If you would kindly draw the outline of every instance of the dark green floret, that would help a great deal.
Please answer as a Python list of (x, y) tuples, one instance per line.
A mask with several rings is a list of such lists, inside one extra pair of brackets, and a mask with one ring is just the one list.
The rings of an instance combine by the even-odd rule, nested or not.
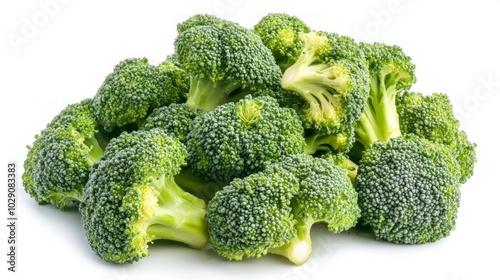
[(359, 195), (359, 203), (363, 220), (372, 227), (377, 238), (396, 243), (416, 244), (436, 241), (449, 235), (454, 228), (460, 200), (460, 191), (458, 177), (460, 172), (458, 164), (448, 149), (441, 145), (417, 138), (406, 139), (401, 137), (392, 138), (387, 142), (376, 142), (373, 147), (365, 151), (361, 160), (355, 185)]
[(345, 170), (338, 166), (330, 159), (317, 158), (307, 155), (301, 154), (289, 157), (279, 164), (286, 170), (292, 173), (299, 181), (299, 190), (294, 196), (291, 202), (292, 211), (294, 218), (297, 222), (295, 226), (297, 233), (287, 244), (279, 247), (270, 249), (270, 253), (278, 254), (284, 256), (294, 263), (300, 265), (306, 262), (312, 254), (313, 246), (311, 239), (310, 232), (312, 225), (318, 223), (325, 223), (329, 231), (333, 233), (338, 233), (351, 228), (355, 226), (360, 216), (360, 210), (357, 202), (358, 196)]
[(277, 167), (271, 170), (252, 174), (242, 179), (237, 178), (222, 190), (216, 193), (214, 198), (208, 203), (207, 222), (209, 230), (211, 243), (218, 254), (230, 260), (241, 260), (245, 258), (257, 258), (267, 254), (268, 249), (282, 246), (290, 241), (297, 234), (294, 226), (296, 222), (292, 217), (290, 204), (292, 198), (299, 188), (298, 181), (292, 174), (281, 168)]
[(229, 103), (219, 106), (212, 111), (206, 113), (201, 117), (195, 120), (193, 128), (187, 137), (188, 163), (195, 174), (207, 180), (215, 182), (228, 182), (237, 177), (241, 178), (264, 169), (267, 164), (280, 161), (290, 155), (302, 153), (304, 149), (304, 138), (301, 123), (296, 113), (293, 109), (279, 107), (275, 99), (268, 97), (253, 98), (249, 96), (235, 103)]
[(405, 92), (397, 96), (396, 101), (397, 110), (399, 115), (399, 119), (402, 135), (410, 134), (410, 133), (426, 139), (432, 142), (439, 143), (449, 147), (461, 166), (461, 173), (460, 182), (465, 183), (473, 174), (475, 162), (477, 160), (475, 152), (476, 144), (469, 141), (465, 132), (460, 130), (460, 124), (454, 115), (452, 105), (447, 95), (440, 93), (434, 93), (430, 95), (424, 95), (420, 93), (409, 92)]
[(186, 98), (186, 86), (181, 83), (177, 86), (176, 81), (176, 73), (170, 68), (163, 66), (159, 67), (149, 64), (147, 58), (130, 58), (122, 61), (115, 66), (113, 72), (108, 75), (99, 89), (93, 100), (93, 104), (95, 116), (99, 124), (103, 126), (105, 130), (110, 131), (117, 127), (121, 127), (130, 124), (135, 124), (139, 127), (147, 116), (153, 109), (171, 104), (184, 102)]
[(301, 20), (298, 17), (282, 13), (270, 13), (262, 18), (254, 27), (254, 31), (262, 40), (265, 46), (271, 50), (276, 62), (283, 71), (292, 65), (300, 55), (303, 48), (304, 44), (299, 35), (302, 33), (306, 33), (310, 32), (310, 28)]
[(97, 168), (94, 169), (84, 190), (80, 208), (83, 224), (90, 246), (98, 256), (109, 262), (122, 263), (131, 263), (148, 255), (148, 245), (155, 240), (164, 239), (182, 242), (194, 248), (203, 248), (209, 240), (205, 223), (206, 205), (204, 201), (182, 190), (174, 180), (174, 176), (179, 173), (187, 155), (184, 145), (158, 128), (146, 131), (125, 132), (110, 142)]
[(39, 135), (35, 135), (35, 140), (32, 146), (28, 146), (29, 151), (24, 164), (23, 185), (27, 193), (40, 204), (49, 203), (63, 210), (73, 203), (78, 203), (81, 199), (82, 188), (86, 184), (91, 167), (99, 160), (103, 153), (103, 149), (97, 139), (99, 133), (97, 124), (93, 117), (91, 107), (91, 99), (86, 99), (81, 102), (69, 105), (56, 116)]
[(184, 103), (181, 104), (175, 103), (167, 106), (161, 107), (154, 110), (143, 123), (142, 130), (150, 130), (156, 128), (162, 129), (169, 134), (184, 143), (186, 140), (187, 134), (191, 131), (193, 122), (195, 118), (200, 117), (203, 113), (201, 109), (192, 109)]
[(187, 98), (189, 90), (189, 77), (185, 70), (182, 69), (176, 55), (170, 55), (162, 62), (157, 66), (160, 74), (166, 77), (166, 91), (169, 96), (173, 98), (171, 102), (174, 103), (178, 103), (185, 102)]
[(254, 91), (261, 89), (274, 88), (279, 85), (281, 74), (279, 67), (275, 64), (274, 59), (269, 49), (265, 47), (259, 37), (250, 30), (246, 29), (235, 23), (226, 21), (221, 25), (210, 25), (197, 24), (195, 19), (190, 28), (180, 28), (181, 31), (175, 41), (175, 49), (177, 58), (180, 64), (190, 77), (190, 89), (186, 103), (193, 108), (200, 108), (206, 111), (212, 110), (217, 106), (228, 102), (235, 101)]
[(311, 255), (313, 246), (310, 235), (311, 226), (316, 223), (326, 223), (330, 232), (335, 233), (348, 229), (356, 224), (360, 213), (357, 203), (357, 195), (349, 178), (344, 170), (335, 165), (333, 161), (302, 154), (289, 157), (282, 162), (272, 164), (264, 171), (252, 174), (242, 179), (236, 179), (217, 193), (208, 205), (207, 221), (211, 241), (217, 253), (230, 260), (240, 260), (244, 258), (260, 257), (269, 253), (282, 255), (295, 264), (300, 265), (306, 262)]

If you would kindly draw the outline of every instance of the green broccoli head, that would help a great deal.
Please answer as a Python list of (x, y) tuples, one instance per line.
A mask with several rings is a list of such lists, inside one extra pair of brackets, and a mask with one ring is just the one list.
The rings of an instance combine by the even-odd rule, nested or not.
[(336, 164), (333, 160), (313, 157), (305, 154), (300, 154), (286, 158), (280, 165), (286, 170), (292, 173), (299, 181), (299, 190), (294, 196), (291, 202), (292, 212), (296, 222), (297, 235), (292, 240), (283, 246), (270, 249), (269, 252), (282, 255), (286, 257), (295, 264), (303, 264), (308, 260), (312, 252), (312, 244), (310, 235), (310, 231), (313, 224), (322, 222), (327, 224), (328, 230), (333, 233), (337, 233), (351, 228), (355, 226), (360, 216), (360, 210), (357, 203), (358, 196), (345, 170)]
[(251, 31), (231, 22), (225, 22), (224, 26), (212, 25), (196, 25), (180, 33), (175, 41), (176, 54), (181, 66), (188, 74), (190, 78), (190, 90), (188, 96), (187, 103), (190, 107), (203, 109), (205, 111), (213, 110), (218, 105), (238, 100), (251, 92), (261, 89), (278, 87), (282, 72), (275, 63), (270, 50), (265, 47), (259, 37)]
[(136, 124), (140, 126), (142, 122), (147, 116), (152, 109), (174, 103), (179, 103), (185, 101), (185, 85), (180, 84), (178, 89), (175, 78), (179, 74), (170, 68), (164, 66), (160, 67), (149, 64), (147, 58), (130, 58), (122, 61), (115, 66), (113, 72), (107, 76), (105, 80), (97, 92), (93, 99), (93, 105), (95, 112), (95, 116), (99, 124), (103, 126), (105, 130), (110, 131), (116, 127), (120, 127), (130, 124)]
[(65, 209), (73, 202), (78, 203), (81, 199), (82, 188), (86, 183), (91, 167), (102, 157), (103, 151), (96, 137), (98, 133), (97, 124), (92, 115), (91, 100), (87, 99), (78, 103), (69, 105), (56, 116), (39, 135), (35, 136), (35, 140), (32, 146), (28, 146), (29, 150), (24, 164), (23, 183), (26, 192), (40, 204), (49, 203), (60, 209)]
[(208, 242), (208, 236), (205, 223), (206, 205), (204, 201), (182, 190), (174, 181), (174, 177), (185, 163), (187, 153), (183, 144), (160, 129), (154, 129), (146, 131), (125, 132), (110, 142), (101, 161), (91, 174), (83, 193), (80, 209), (83, 225), (90, 245), (97, 255), (109, 262), (122, 263), (130, 263), (148, 255), (148, 244), (155, 240), (164, 239), (182, 242), (194, 248), (201, 248)]
[(201, 116), (203, 113), (200, 108), (193, 109), (183, 102), (182, 104), (175, 103), (155, 109), (153, 111), (144, 122), (141, 128), (143, 130), (150, 130), (156, 128), (162, 129), (184, 143), (186, 140), (187, 134), (191, 131), (194, 119)]
[(355, 185), (359, 197), (358, 201), (363, 220), (373, 228), (376, 238), (396, 243), (416, 244), (436, 241), (449, 235), (454, 228), (460, 199), (459, 178), (460, 168), (454, 157), (447, 147), (413, 136), (406, 138), (400, 137), (392, 138), (387, 142), (378, 141), (370, 148), (364, 152), (358, 170)]
[(277, 63), (283, 71), (292, 65), (300, 55), (304, 45), (303, 41), (300, 38), (299, 34), (310, 32), (310, 28), (301, 20), (298, 17), (282, 13), (270, 13), (262, 18), (254, 27), (254, 31), (262, 40), (265, 46), (270, 49)]
[(175, 54), (169, 56), (162, 62), (157, 66), (159, 71), (162, 75), (166, 77), (166, 92), (175, 99), (171, 101), (177, 103), (186, 102), (189, 89), (189, 77), (185, 70), (182, 69), (180, 64)]
[(359, 117), (363, 110), (369, 92), (368, 66), (364, 57), (363, 53), (353, 39), (333, 33), (319, 32), (308, 32), (299, 35), (304, 45), (302, 52), (295, 63), (284, 71), (281, 83), (283, 88), (297, 92), (310, 105), (299, 111), (303, 116), (305, 128), (315, 130), (324, 135), (346, 131)]
[(188, 164), (196, 175), (200, 176), (210, 181), (219, 182), (228, 182), (237, 177), (244, 177), (250, 174), (263, 170), (267, 164), (282, 160), (286, 157), (295, 154), (302, 153), (304, 148), (303, 130), (299, 118), (293, 109), (279, 107), (276, 101), (270, 97), (262, 97), (254, 98), (249, 96), (235, 103), (228, 103), (220, 106), (196, 119), (190, 132), (187, 137), (186, 143), (189, 155)]
[(295, 224), (291, 211), (290, 203), (294, 195), (298, 190), (298, 180), (291, 174), (282, 168), (276, 167), (271, 170), (252, 174), (242, 179), (236, 178), (227, 186), (215, 194), (214, 198), (208, 203), (208, 210), (206, 218), (211, 243), (218, 254), (230, 260), (242, 260), (243, 258), (260, 257), (267, 254), (267, 251), (271, 248), (279, 247), (287, 243), (296, 235)]
[(464, 183), (472, 176), (476, 159), (475, 149), (476, 145), (468, 140), (465, 132), (460, 130), (460, 126), (459, 121), (455, 118), (452, 105), (447, 95), (440, 93), (434, 93), (431, 95), (424, 95), (420, 93), (407, 92), (398, 95), (396, 99), (397, 110), (399, 117), (400, 128), (403, 135), (412, 134), (422, 137), (430, 141), (442, 144), (449, 147), (460, 164), (461, 170), (460, 182)]
[(398, 115), (395, 104), (397, 94), (408, 89), (416, 82), (415, 71), (415, 65), (411, 62), (411, 58), (405, 54), (399, 46), (391, 46), (380, 43), (368, 44), (361, 43), (360, 45), (369, 64), (370, 76), (370, 95), (366, 106), (359, 120), (355, 125), (355, 130), (358, 141), (366, 148), (378, 141), (387, 141), (391, 138), (400, 136), (401, 132), (399, 126)]
[(207, 222), (212, 243), (216, 252), (230, 260), (239, 260), (243, 258), (260, 257), (268, 253), (281, 255), (298, 265), (305, 263), (312, 253), (312, 244), (310, 234), (311, 225), (324, 221), (333, 234), (350, 228), (356, 224), (360, 211), (357, 202), (357, 194), (346, 172), (331, 161), (302, 154), (298, 154), (287, 158), (281, 162), (269, 165), (264, 171), (254, 173), (242, 179), (235, 179), (215, 195), (208, 205)]

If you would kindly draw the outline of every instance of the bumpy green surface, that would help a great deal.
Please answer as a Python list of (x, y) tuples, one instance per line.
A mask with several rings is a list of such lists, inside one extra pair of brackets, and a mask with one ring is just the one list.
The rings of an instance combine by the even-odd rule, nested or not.
[(297, 233), (294, 227), (295, 221), (292, 217), (290, 203), (293, 196), (299, 189), (298, 181), (293, 175), (281, 168), (276, 168), (271, 171), (255, 173), (243, 179), (235, 179), (221, 191), (217, 192), (215, 196), (208, 204), (207, 220), (210, 236), (210, 241), (217, 253), (230, 260), (239, 260), (243, 258), (260, 257), (266, 254), (268, 249), (285, 245)]
[(241, 177), (263, 170), (268, 163), (279, 161), (290, 155), (302, 153), (304, 146), (303, 130), (299, 118), (293, 109), (279, 107), (275, 100), (269, 97), (260, 97), (258, 98), (245, 98), (236, 103), (224, 104), (196, 119), (192, 130), (187, 136), (188, 164), (195, 174), (203, 177), (208, 180), (218, 182), (228, 182), (234, 178)]
[(454, 228), (460, 200), (460, 192), (458, 178), (460, 172), (458, 164), (452, 155), (446, 147), (418, 138), (405, 139), (401, 137), (391, 139), (387, 142), (376, 142), (373, 147), (365, 151), (361, 160), (355, 184), (359, 197), (362, 219), (372, 227), (377, 238), (396, 243), (416, 244), (436, 241), (449, 235)]
[(154, 128), (158, 128), (162, 129), (174, 137), (175, 137), (184, 143), (188, 134), (191, 130), (194, 119), (201, 116), (203, 112), (199, 109), (193, 109), (185, 104), (179, 104), (175, 103), (168, 106), (157, 108), (151, 113), (145, 121), (141, 129), (146, 130), (150, 130)]
[(110, 142), (98, 167), (94, 169), (84, 190), (80, 208), (83, 224), (90, 247), (102, 258), (109, 262), (128, 263), (136, 261), (148, 255), (148, 243), (156, 239), (167, 239), (183, 242), (193, 247), (199, 248), (204, 246), (208, 240), (204, 219), (207, 207), (203, 201), (180, 189), (173, 180), (174, 175), (179, 173), (187, 155), (184, 146), (176, 139), (158, 129), (146, 131), (125, 132)]
[(460, 182), (463, 183), (473, 175), (475, 163), (477, 159), (475, 151), (476, 145), (468, 140), (466, 133), (460, 130), (460, 126), (459, 121), (454, 117), (452, 105), (447, 95), (440, 93), (435, 93), (431, 95), (424, 95), (420, 93), (409, 92), (405, 92), (397, 96), (396, 100), (396, 104), (399, 117), (400, 128), (403, 135), (412, 134), (422, 137), (430, 141), (442, 144), (449, 147), (460, 164), (461, 170)]
[(186, 97), (185, 87), (182, 83), (178, 85), (175, 84), (175, 74), (169, 75), (169, 68), (164, 66), (160, 67), (149, 64), (147, 58), (129, 58), (122, 61), (115, 66), (113, 72), (108, 75), (99, 89), (93, 99), (93, 105), (97, 122), (109, 131), (116, 127), (124, 126), (128, 124), (140, 124), (147, 116), (148, 112), (156, 108), (174, 103), (180, 103), (184, 101)]
[(49, 203), (61, 209), (65, 208), (72, 202), (80, 202), (82, 189), (86, 182), (91, 168), (99, 159), (103, 152), (95, 137), (98, 132), (97, 124), (93, 117), (91, 107), (91, 99), (86, 99), (81, 102), (70, 105), (60, 112), (35, 139), (33, 146), (28, 146), (29, 150), (24, 164), (23, 185), (27, 193), (39, 203)]
[(271, 51), (265, 47), (260, 38), (250, 30), (232, 22), (220, 20), (222, 24), (212, 24), (214, 18), (200, 16), (189, 20), (181, 25), (180, 32), (174, 43), (177, 59), (190, 77), (190, 89), (187, 104), (194, 108), (200, 108), (206, 111), (212, 110), (218, 105), (237, 100), (254, 91), (262, 89), (273, 88), (279, 85), (281, 74), (279, 67), (275, 63)]

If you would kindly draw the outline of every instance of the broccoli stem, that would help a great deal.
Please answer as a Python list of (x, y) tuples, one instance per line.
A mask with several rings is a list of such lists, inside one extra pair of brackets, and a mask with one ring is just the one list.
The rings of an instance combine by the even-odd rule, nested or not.
[(219, 105), (227, 102), (228, 96), (235, 91), (240, 88), (241, 88), (241, 84), (222, 81), (214, 81), (209, 78), (192, 78), (190, 81), (190, 89), (186, 104), (193, 109), (200, 108), (205, 111), (210, 111)]
[(84, 140), (84, 144), (88, 147), (90, 148), (90, 150), (87, 156), (90, 165), (92, 165), (100, 160), (101, 156), (104, 154), (104, 150), (101, 147), (98, 141), (95, 137), (91, 137)]
[(183, 190), (176, 184), (173, 178), (167, 179), (163, 178), (151, 184), (159, 191), (158, 200), (158, 204), (151, 219), (149, 220), (146, 232), (150, 236), (152, 240), (164, 239), (182, 242), (194, 248), (202, 248), (208, 243), (208, 234), (205, 221), (206, 209), (206, 203), (202, 200)]
[(386, 142), (401, 135), (398, 116), (395, 103), (396, 97), (398, 91), (396, 86), (401, 77), (396, 73), (387, 73), (389, 74), (371, 75), (370, 96), (364, 111), (355, 127), (358, 140), (366, 149), (378, 141)]
[(67, 192), (54, 192), (47, 195), (46, 200), (50, 202), (53, 205), (59, 208), (60, 209), (65, 209), (72, 203), (80, 203), (82, 199), (82, 191), (80, 190), (75, 190), (77, 189)]
[(347, 140), (346, 136), (342, 134), (333, 134), (322, 136), (319, 134), (314, 134), (305, 138), (306, 144), (304, 151), (305, 154), (312, 155), (319, 151), (328, 151), (332, 152), (337, 151), (341, 149), (345, 149), (348, 143), (346, 142)]
[(267, 251), (270, 253), (280, 255), (285, 257), (293, 263), (297, 265), (302, 265), (308, 260), (312, 253), (312, 243), (310, 235), (311, 226), (316, 222), (313, 218), (306, 219), (308, 220), (298, 219), (297, 225), (295, 226), (297, 230), (297, 236), (293, 238), (286, 244), (282, 246), (276, 248), (272, 248)]
[[(305, 68), (301, 68), (295, 65), (288, 69), (284, 74), (282, 81), (282, 86), (283, 88), (297, 92), (309, 105), (309, 114), (312, 119), (316, 121), (324, 120), (335, 120), (338, 116), (338, 110), (341, 106), (339, 97), (337, 96), (338, 92), (342, 92), (346, 87), (346, 83), (345, 79), (339, 78), (331, 79), (325, 72), (330, 72), (328, 67), (325, 63)], [(322, 68), (323, 70), (319, 72)]]
[(181, 172), (174, 177), (176, 183), (184, 190), (194, 195), (199, 198), (203, 199), (206, 202), (210, 201), (214, 196), (216, 192), (220, 190), (222, 186), (216, 183), (208, 181), (195, 175), (190, 169), (184, 168)]

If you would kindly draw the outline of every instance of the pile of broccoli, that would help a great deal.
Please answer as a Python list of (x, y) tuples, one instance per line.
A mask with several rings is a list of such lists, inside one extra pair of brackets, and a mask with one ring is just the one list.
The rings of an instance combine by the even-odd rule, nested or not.
[(195, 15), (178, 25), (173, 53), (156, 66), (144, 58), (128, 58), (118, 63), (92, 97), (67, 106), (37, 135), (28, 150), (22, 177), (25, 191), (39, 204), (50, 204), (60, 209), (77, 208), (91, 249), (102, 259), (116, 263), (131, 263), (149, 255), (148, 248), (154, 241), (163, 239), (183, 243), (196, 250), (209, 246), (219, 255), (230, 260), (261, 257), (269, 253), (281, 255), (297, 265), (304, 264), (314, 252), (310, 228), (315, 224), (324, 224), (330, 233), (337, 234), (360, 225), (369, 226), (375, 239), (394, 243), (415, 244), (434, 242), (448, 236), (455, 227), (461, 196), (460, 188), (474, 173), (476, 144), (470, 141), (454, 115), (451, 100), (443, 93), (423, 94), (410, 90), (416, 82), (415, 65), (398, 45), (357, 42), (347, 36), (320, 30), (313, 30), (297, 17), (280, 13), (265, 15), (252, 29), (211, 15)]

